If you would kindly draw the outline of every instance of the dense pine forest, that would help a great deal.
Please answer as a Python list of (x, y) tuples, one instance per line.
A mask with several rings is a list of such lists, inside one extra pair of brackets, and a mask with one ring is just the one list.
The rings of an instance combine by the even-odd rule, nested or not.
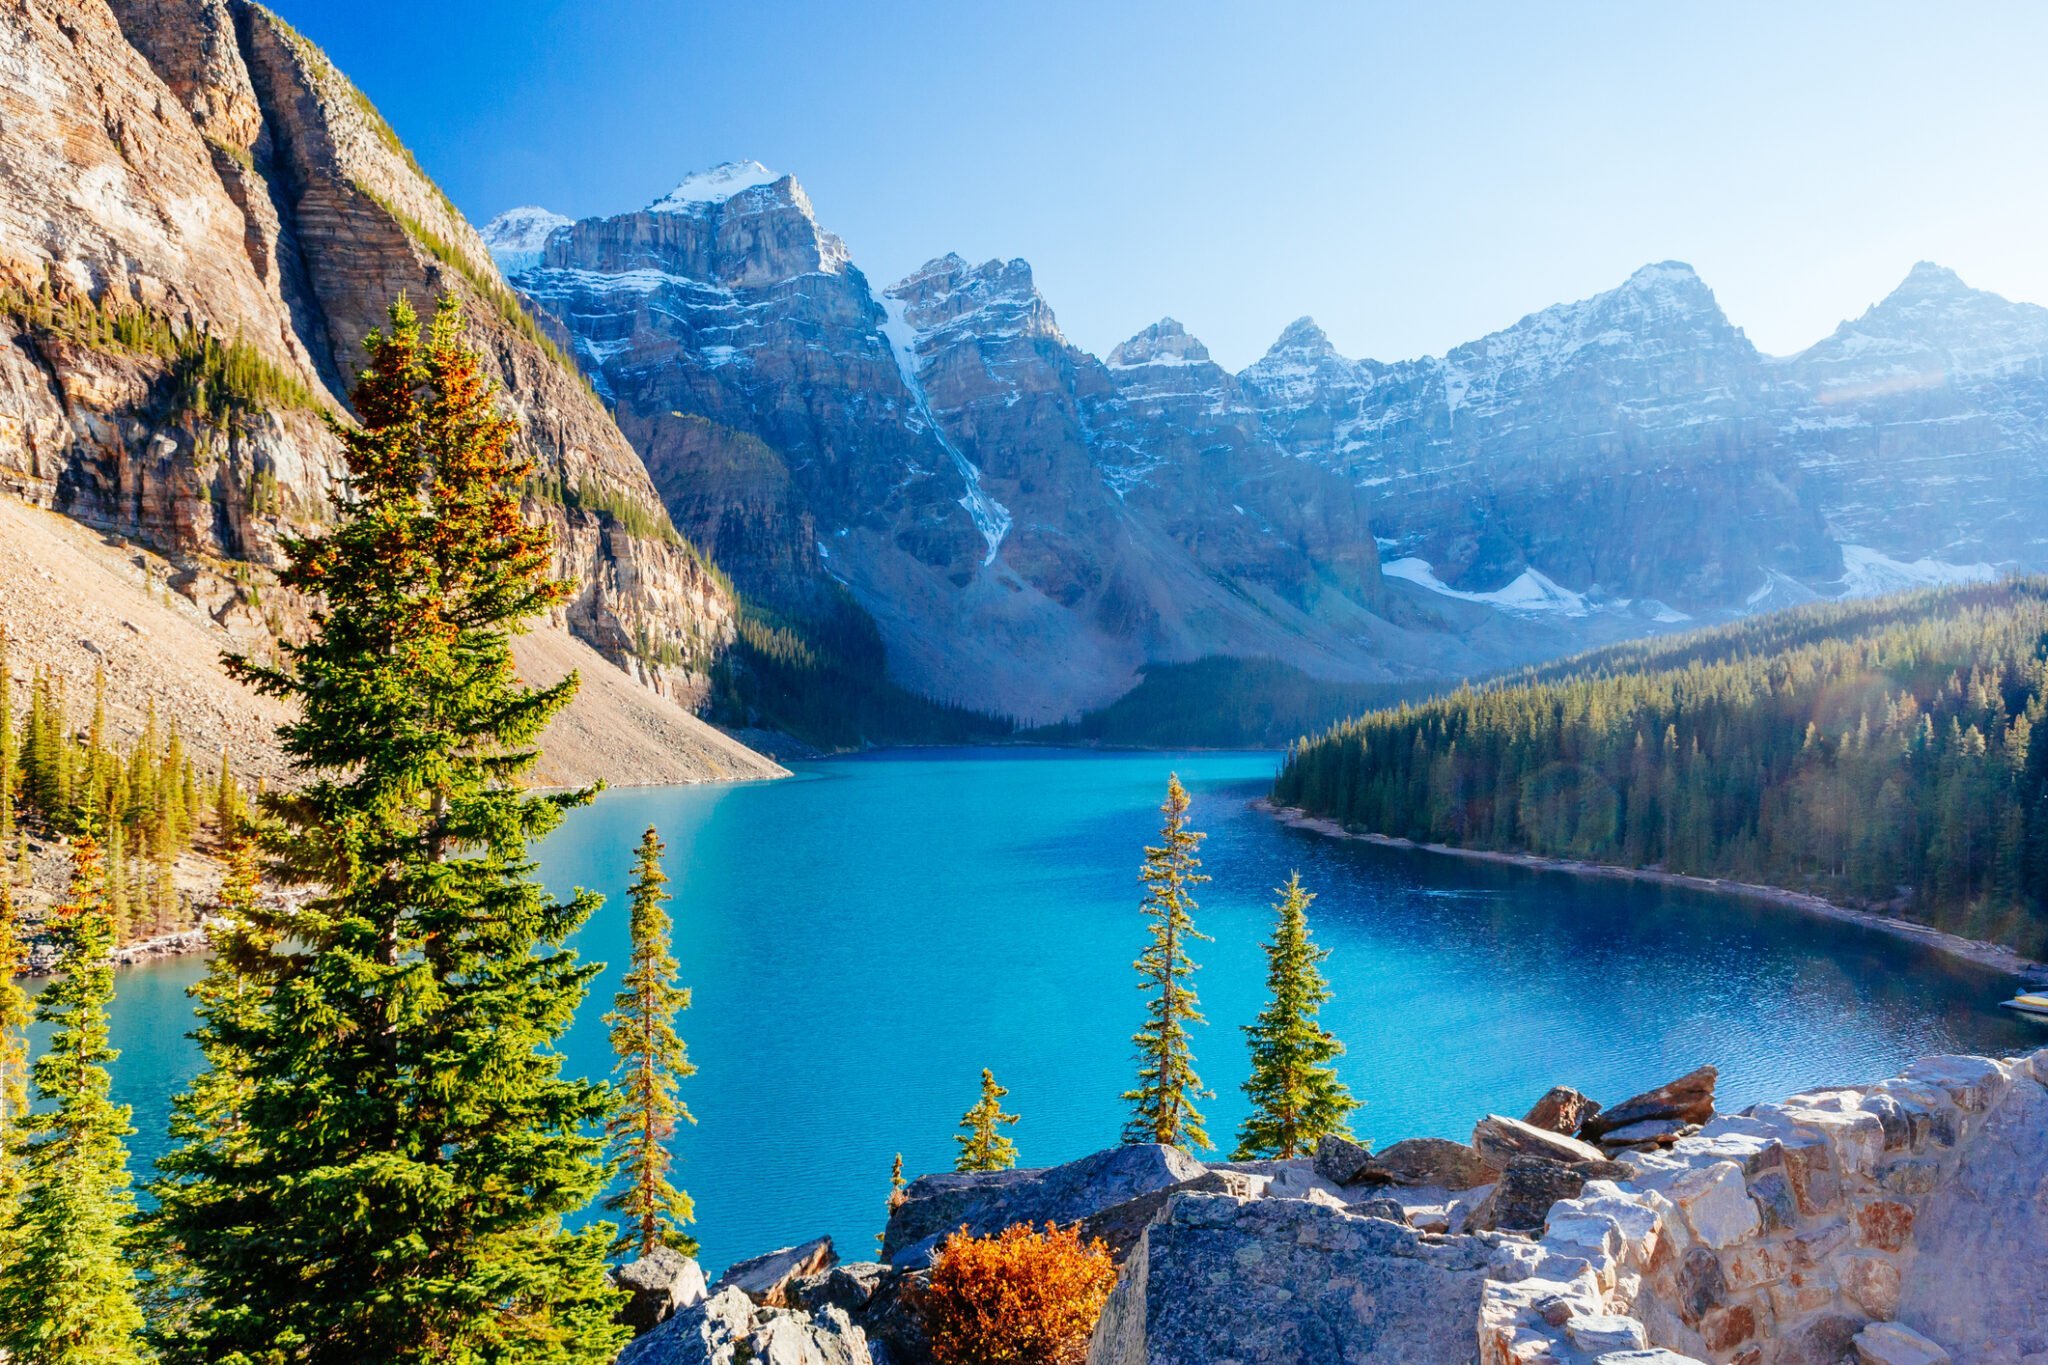
[(0, 856), (16, 864), (0, 870), (0, 880), (24, 883), (28, 880), (26, 835), (58, 840), (91, 833), (97, 840), (105, 863), (106, 901), (114, 936), (119, 942), (194, 926), (200, 911), (177, 889), (173, 868), (180, 855), (207, 844), (245, 805), (248, 798), (222, 758), (203, 773), (175, 726), (162, 726), (152, 705), (141, 733), (125, 744), (117, 744), (108, 730), (104, 677), (97, 679), (87, 722), (79, 726), (60, 680), (39, 670), (30, 680), (24, 705), (17, 698), (0, 641)]
[(1275, 800), (1362, 830), (1474, 848), (1510, 850), (1787, 886), (1907, 915), (1952, 931), (2048, 955), (2048, 747), (2032, 742), (2048, 710), (2048, 578), (2030, 578), (1860, 602), (1808, 606), (1712, 630), (1601, 650), (1485, 687), (1363, 715), (1291, 748), (1275, 787)]

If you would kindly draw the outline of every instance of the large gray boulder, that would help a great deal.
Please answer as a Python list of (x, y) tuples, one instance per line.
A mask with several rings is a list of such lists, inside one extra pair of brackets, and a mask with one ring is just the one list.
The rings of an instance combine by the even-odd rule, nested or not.
[(732, 1264), (712, 1287), (713, 1294), (728, 1288), (737, 1289), (759, 1305), (775, 1307), (790, 1307), (789, 1288), (794, 1281), (826, 1271), (836, 1264), (838, 1259), (830, 1236), (823, 1236), (795, 1246), (778, 1249)]
[(619, 1357), (616, 1365), (874, 1365), (864, 1332), (837, 1307), (826, 1307), (815, 1313), (758, 1307), (737, 1288), (727, 1288), (676, 1314), (658, 1328), (632, 1342)]
[[(943, 1173), (921, 1176), (905, 1189), (903, 1202), (889, 1216), (882, 1251), (884, 1260), (901, 1265), (926, 1258), (930, 1243), (964, 1226), (979, 1236), (1018, 1223), (1078, 1223), (1122, 1204), (1205, 1175), (1204, 1165), (1176, 1147), (1145, 1143), (1108, 1149), (1060, 1166), (987, 1173)], [(898, 1254), (916, 1248), (918, 1255), (908, 1257)]]
[(675, 1312), (707, 1298), (706, 1278), (697, 1261), (669, 1247), (658, 1247), (652, 1252), (613, 1271), (614, 1283), (630, 1296), (618, 1319), (642, 1334), (666, 1320)]
[(1362, 1168), (1359, 1176), (1364, 1182), (1463, 1190), (1495, 1181), (1500, 1171), (1471, 1146), (1447, 1139), (1429, 1137), (1407, 1139), (1396, 1143), (1371, 1157)]
[(1134, 1251), (1091, 1339), (1088, 1365), (1294, 1365), (1299, 1361), (1325, 1365), (1465, 1365), (1475, 1357), (1479, 1306), (1493, 1252), (1480, 1238), (1431, 1238), (1383, 1219), (1362, 1217), (1312, 1201), (1262, 1199), (1250, 1202), (1189, 1192), (1175, 1194)]

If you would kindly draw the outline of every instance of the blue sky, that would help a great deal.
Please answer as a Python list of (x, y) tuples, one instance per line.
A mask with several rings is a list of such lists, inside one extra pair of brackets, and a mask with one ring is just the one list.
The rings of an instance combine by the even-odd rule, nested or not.
[(642, 207), (691, 170), (742, 157), (795, 173), (878, 287), (937, 255), (1027, 257), (1069, 337), (1098, 354), (1163, 314), (1179, 318), (1233, 368), (1255, 359), (1290, 319), (1311, 312), (1346, 354), (1391, 359), (1440, 351), (1554, 302), (1602, 290), (1650, 260), (1689, 260), (1762, 348), (1795, 351), (1884, 295), (1918, 258), (1940, 260), (1983, 289), (2048, 303), (2048, 80), (2048, 5), (1514, 5), (1079, 4), (663, 3), (653, 0), (272, 0), (366, 89), (443, 187), (477, 221), (524, 202), (580, 216)]

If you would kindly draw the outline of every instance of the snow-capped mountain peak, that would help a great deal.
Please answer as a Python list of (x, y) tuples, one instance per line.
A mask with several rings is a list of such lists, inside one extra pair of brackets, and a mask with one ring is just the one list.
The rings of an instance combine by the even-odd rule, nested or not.
[(1112, 349), (1106, 363), (1111, 370), (1128, 369), (1151, 365), (1191, 365), (1211, 363), (1211, 357), (1205, 346), (1173, 318), (1167, 316)]
[(502, 272), (508, 276), (539, 264), (547, 241), (556, 232), (571, 225), (572, 219), (538, 206), (528, 205), (510, 209), (496, 216), (481, 231), (481, 237)]
[(653, 212), (690, 212), (703, 205), (722, 203), (744, 190), (772, 184), (784, 178), (781, 173), (771, 170), (756, 160), (726, 162), (687, 176), (670, 192), (649, 206)]

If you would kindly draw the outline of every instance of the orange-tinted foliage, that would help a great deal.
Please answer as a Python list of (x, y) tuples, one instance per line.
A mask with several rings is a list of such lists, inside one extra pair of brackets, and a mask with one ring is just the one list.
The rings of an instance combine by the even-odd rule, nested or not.
[(949, 1237), (938, 1251), (923, 1311), (937, 1365), (1078, 1365), (1085, 1358), (1089, 1337), (1116, 1279), (1116, 1269), (1102, 1240), (1080, 1241), (1079, 1223), (1063, 1229), (1048, 1221), (1042, 1234), (1027, 1224), (1014, 1225), (993, 1236), (973, 1237), (963, 1229)]

